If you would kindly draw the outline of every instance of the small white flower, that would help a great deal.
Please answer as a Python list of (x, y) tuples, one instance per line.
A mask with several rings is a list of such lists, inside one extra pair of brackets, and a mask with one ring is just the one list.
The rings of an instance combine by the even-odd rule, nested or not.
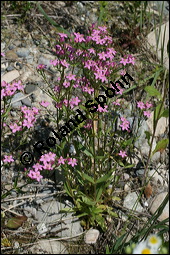
[(147, 239), (147, 243), (148, 247), (149, 247), (155, 250), (159, 250), (158, 249), (160, 246), (162, 242), (161, 238), (158, 236), (154, 234), (150, 235)]
[(151, 249), (147, 246), (147, 242), (146, 241), (142, 241), (144, 242), (141, 242), (138, 244), (137, 245), (134, 249), (133, 252), (133, 254), (158, 254), (156, 252)]

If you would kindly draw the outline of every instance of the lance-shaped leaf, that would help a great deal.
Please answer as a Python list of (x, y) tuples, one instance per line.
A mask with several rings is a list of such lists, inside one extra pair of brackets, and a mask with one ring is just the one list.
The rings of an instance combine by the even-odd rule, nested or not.
[(169, 142), (169, 139), (164, 139), (160, 141), (159, 141), (156, 146), (153, 152), (152, 153), (152, 157), (156, 152), (165, 150)]

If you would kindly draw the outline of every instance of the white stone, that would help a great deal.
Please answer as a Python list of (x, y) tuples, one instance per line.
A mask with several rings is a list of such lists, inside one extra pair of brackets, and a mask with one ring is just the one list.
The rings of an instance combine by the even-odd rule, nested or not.
[[(155, 198), (151, 204), (150, 209), (150, 211), (153, 215), (155, 212), (161, 204), (165, 198), (168, 193), (169, 192), (163, 192), (159, 194), (155, 197)], [(169, 218), (169, 200), (168, 202), (163, 210), (162, 214), (157, 218), (159, 219), (157, 220), (162, 221), (166, 219)]]
[(137, 192), (131, 192), (133, 193), (129, 193), (125, 198), (123, 204), (123, 206), (131, 210), (132, 209), (138, 212), (142, 212), (143, 211), (143, 207), (141, 205), (138, 201), (139, 199), (136, 193)]
[[(156, 129), (155, 136), (160, 136), (158, 135), (164, 134), (168, 124), (169, 124), (169, 119), (164, 117), (161, 117), (158, 121)], [(146, 120), (148, 121), (146, 121), (152, 134), (153, 134), (153, 126), (154, 112), (152, 112), (150, 117)]]
[(1, 77), (1, 80), (6, 82), (9, 83), (16, 79), (20, 76), (19, 72), (17, 70), (13, 70), (5, 74)]
[(36, 244), (34, 245), (30, 248), (28, 249), (34, 254), (68, 254), (68, 252), (65, 247), (61, 242), (54, 240), (56, 241), (52, 241), (44, 239), (42, 240), (41, 240)]
[(155, 171), (156, 170), (150, 170), (148, 174), (148, 176), (153, 178), (155, 182), (156, 185), (158, 181), (161, 183), (162, 186), (164, 183), (164, 181), (162, 177), (159, 173), (159, 170)]
[[(160, 27), (160, 31), (159, 28), (159, 26), (147, 36), (147, 39), (149, 44), (153, 49), (157, 55), (157, 56), (161, 61), (161, 44), (162, 46), (164, 42), (163, 58), (164, 56), (163, 62), (165, 67), (169, 70), (169, 58), (167, 52), (167, 45), (169, 38), (169, 21), (168, 21)], [(165, 32), (165, 40), (164, 37), (164, 30)], [(159, 35), (159, 30), (160, 32), (160, 38)], [(157, 47), (157, 43), (158, 45), (158, 50)], [(157, 42), (158, 40), (159, 38), (159, 42)]]
[(100, 233), (97, 229), (91, 229), (87, 231), (85, 235), (84, 240), (86, 244), (95, 244), (96, 243)]
[(44, 234), (48, 231), (48, 229), (44, 223), (39, 223), (37, 226), (38, 233), (41, 235)]

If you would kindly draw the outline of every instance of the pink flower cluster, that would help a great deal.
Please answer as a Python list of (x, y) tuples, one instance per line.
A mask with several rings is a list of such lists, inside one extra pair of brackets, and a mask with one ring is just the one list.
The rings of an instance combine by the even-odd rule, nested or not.
[(74, 107), (74, 106), (78, 106), (78, 105), (81, 101), (78, 97), (74, 97), (69, 100), (65, 99), (61, 101), (61, 102), (56, 104), (56, 108), (62, 108), (63, 103), (67, 108), (70, 104), (71, 109), (75, 108)]
[[(137, 107), (141, 109), (141, 110), (146, 109), (148, 109), (152, 107), (153, 105), (151, 103), (147, 102), (145, 103), (141, 101), (140, 101), (138, 102), (137, 103)], [(151, 114), (151, 112), (149, 111), (145, 111), (143, 112), (144, 116), (147, 116), (149, 118)]]
[(12, 155), (7, 156), (9, 155), (4, 155), (3, 163), (4, 162), (9, 162), (7, 163), (14, 162), (14, 160), (12, 156)]
[(126, 131), (130, 132), (129, 127), (130, 129), (130, 123), (126, 118), (122, 117), (121, 118), (122, 124), (119, 126), (123, 129), (121, 130), (128, 130)]
[[(56, 52), (58, 59), (51, 61), (51, 64), (60, 68), (59, 66), (63, 66), (67, 67), (73, 64), (73, 65), (78, 64), (82, 70), (87, 68), (89, 71), (90, 77), (92, 77), (98, 82), (107, 82), (115, 67), (120, 67), (124, 66), (128, 64), (135, 64), (133, 55), (129, 55), (116, 62), (114, 60), (116, 53), (115, 49), (112, 47), (113, 43), (112, 37), (109, 34), (106, 26), (100, 26), (95, 30), (93, 25), (89, 30), (90, 34), (88, 36), (78, 33), (73, 33), (69, 39), (68, 35), (64, 33), (58, 33), (59, 37), (60, 45), (58, 43), (56, 46)], [(74, 74), (70, 73), (66, 75), (63, 85), (66, 88), (70, 87), (73, 83), (73, 88), (81, 88), (82, 92), (86, 92), (91, 95), (94, 91), (94, 89), (90, 87), (91, 81), (88, 80), (87, 76), (80, 78)], [(70, 43), (77, 44), (75, 49)], [(125, 75), (125, 71), (123, 69), (121, 75)], [(97, 44), (97, 50), (93, 48)], [(103, 45), (107, 47), (105, 51)], [(86, 49), (84, 46), (80, 46), (86, 44)], [(122, 94), (122, 88), (119, 93)]]
[[(43, 164), (37, 163), (31, 167), (34, 169), (29, 170), (27, 176), (38, 181), (39, 182), (43, 177), (40, 172), (43, 170), (48, 170), (50, 171), (54, 169), (55, 165), (56, 158), (56, 154), (51, 152), (48, 153), (41, 156), (40, 160), (42, 163)], [(57, 164), (58, 166), (62, 164), (67, 164), (72, 166), (73, 168), (76, 164), (77, 166), (77, 160), (74, 158), (68, 158), (64, 159), (61, 155), (57, 160), (58, 163)]]
[(20, 79), (18, 82), (14, 82), (11, 84), (8, 83), (4, 81), (1, 82), (1, 86), (4, 88), (1, 90), (1, 100), (2, 100), (4, 96), (10, 96), (14, 95), (17, 90), (25, 91), (24, 90), (24, 86), (22, 85)]
[(28, 128), (34, 127), (33, 126), (36, 121), (35, 114), (36, 116), (39, 112), (39, 109), (35, 107), (34, 107), (31, 109), (30, 110), (27, 106), (23, 106), (22, 108), (21, 106), (21, 110), (24, 114), (24, 119), (22, 125)]

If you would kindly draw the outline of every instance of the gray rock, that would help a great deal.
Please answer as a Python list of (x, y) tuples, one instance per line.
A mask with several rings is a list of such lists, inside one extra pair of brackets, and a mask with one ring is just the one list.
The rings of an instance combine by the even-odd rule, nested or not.
[(142, 212), (143, 211), (143, 207), (141, 205), (138, 201), (138, 197), (136, 193), (137, 192), (131, 192), (133, 193), (129, 193), (125, 198), (123, 204), (123, 206), (129, 209), (132, 209), (138, 212)]
[(66, 249), (64, 245), (60, 242), (55, 240), (55, 241), (53, 240), (49, 241), (51, 240), (42, 239), (44, 240), (40, 240), (37, 244), (34, 245), (30, 248), (28, 249), (30, 250), (32, 254), (69, 254), (69, 253)]
[(44, 204), (42, 204), (40, 209), (38, 209), (36, 214), (36, 218), (39, 222), (43, 222), (47, 227), (50, 223), (50, 225), (53, 223), (59, 223), (50, 231), (53, 232), (59, 231), (58, 234), (59, 236), (66, 237), (72, 237), (79, 234), (83, 231), (79, 220), (75, 217), (72, 216), (72, 213), (60, 213), (59, 211), (64, 208), (68, 208), (69, 209), (68, 205), (62, 203), (57, 201), (51, 201), (53, 202), (48, 202)]
[(31, 105), (31, 102), (29, 98), (24, 98), (26, 99), (21, 100), (22, 103), (27, 106), (31, 107), (32, 103)]
[(11, 71), (2, 76), (1, 80), (3, 81), (3, 80), (7, 82), (8, 83), (12, 82), (13, 80), (18, 78), (20, 75), (18, 71), (16, 70), (12, 70), (14, 71)]
[(38, 64), (42, 64), (47, 65), (47, 68), (51, 67), (50, 60), (52, 60), (56, 59), (56, 57), (52, 55), (48, 54), (41, 54), (40, 58), (39, 56)]
[(7, 69), (8, 72), (14, 70), (14, 67), (12, 66), (8, 66)]
[(85, 238), (84, 239), (86, 244), (95, 244), (96, 243), (100, 233), (99, 230), (95, 229), (91, 229), (87, 231), (85, 235)]
[(11, 60), (15, 59), (15, 61), (18, 57), (16, 53), (14, 52), (16, 51), (10, 50), (8, 51), (7, 51), (5, 55), (7, 59), (13, 59)]
[(25, 93), (29, 94), (30, 93), (36, 90), (37, 86), (33, 84), (27, 84), (25, 88)]
[[(168, 193), (169, 192), (163, 192), (159, 194), (158, 194), (153, 201), (150, 207), (150, 211), (153, 215), (155, 212), (159, 207), (165, 198)], [(159, 221), (165, 220), (165, 219), (169, 218), (169, 200), (165, 207), (162, 213), (158, 218)]]
[(18, 48), (18, 51), (17, 49), (16, 53), (18, 56), (19, 57), (26, 57), (24, 58), (28, 57), (28, 56), (30, 52), (30, 50), (26, 48)]
[[(11, 103), (12, 107), (12, 108), (17, 109), (21, 107), (22, 105), (21, 101), (19, 99), (23, 97), (25, 95), (21, 92), (17, 93), (16, 93), (12, 99)], [(18, 99), (20, 101), (18, 101), (14, 103), (12, 103)]]

